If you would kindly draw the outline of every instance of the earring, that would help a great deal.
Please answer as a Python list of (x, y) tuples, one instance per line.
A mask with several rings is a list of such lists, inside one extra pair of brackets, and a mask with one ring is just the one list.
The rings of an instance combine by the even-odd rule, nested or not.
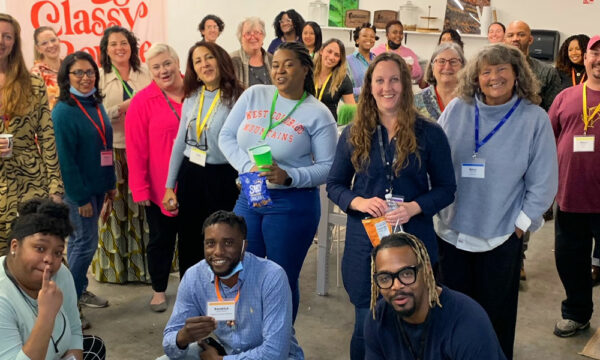
[(13, 251), (11, 252), (12, 256), (15, 256), (15, 252)]

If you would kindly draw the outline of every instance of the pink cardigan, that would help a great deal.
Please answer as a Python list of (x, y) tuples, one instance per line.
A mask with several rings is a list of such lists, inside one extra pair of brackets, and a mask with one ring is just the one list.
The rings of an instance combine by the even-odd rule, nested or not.
[[(179, 121), (168, 104), (162, 92), (155, 82), (151, 82), (147, 87), (135, 94), (126, 113), (125, 124), (125, 135), (127, 159), (129, 170), (129, 186), (132, 192), (133, 200), (137, 202), (146, 200), (150, 200), (161, 208), (162, 213), (168, 216), (173, 216), (162, 205), (171, 152), (179, 127)], [(182, 104), (172, 99), (168, 99), (180, 117), (181, 115)]]

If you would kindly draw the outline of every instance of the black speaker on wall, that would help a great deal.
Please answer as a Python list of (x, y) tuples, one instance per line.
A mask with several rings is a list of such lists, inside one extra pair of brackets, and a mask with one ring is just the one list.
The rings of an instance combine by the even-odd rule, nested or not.
[(529, 51), (529, 55), (540, 60), (547, 61), (554, 61), (558, 53), (560, 37), (559, 31), (549, 30), (542, 30), (532, 29), (531, 33), (533, 37), (533, 42), (530, 46)]

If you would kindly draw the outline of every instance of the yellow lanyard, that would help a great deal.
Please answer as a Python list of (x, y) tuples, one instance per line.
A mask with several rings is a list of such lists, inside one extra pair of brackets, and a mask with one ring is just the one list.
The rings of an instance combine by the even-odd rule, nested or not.
[(201, 137), (202, 133), (211, 114), (216, 104), (220, 98), (220, 89), (218, 89), (215, 98), (214, 98), (208, 111), (204, 117), (202, 123), (200, 123), (201, 114), (202, 114), (203, 105), (204, 101), (205, 88), (203, 85), (201, 95), (199, 101), (199, 105), (198, 112), (196, 120), (196, 130), (197, 138), (196, 140), (199, 144)]
[(584, 135), (587, 135), (587, 130), (590, 123), (593, 118), (597, 115), (600, 110), (600, 104), (596, 106), (591, 116), (589, 115), (587, 105), (587, 91), (586, 93), (587, 82), (585, 82), (583, 86), (583, 113), (584, 131)]
[(322, 86), (321, 89), (321, 91), (319, 92), (316, 83), (315, 86), (315, 94), (319, 93), (318, 97), (318, 100), (321, 101), (324, 91), (328, 82), (332, 76), (332, 72), (331, 74), (329, 74), (326, 80)]

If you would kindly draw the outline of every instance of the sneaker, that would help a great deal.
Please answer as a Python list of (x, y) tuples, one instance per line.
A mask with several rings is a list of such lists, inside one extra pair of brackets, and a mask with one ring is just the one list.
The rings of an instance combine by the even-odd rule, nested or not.
[(81, 323), (82, 330), (86, 330), (90, 328), (91, 326), (90, 322), (89, 321), (83, 314), (81, 309), (81, 305), (78, 305), (79, 314)]
[(107, 300), (96, 295), (88, 291), (84, 291), (79, 301), (80, 304), (89, 307), (98, 308), (107, 307), (108, 305), (108, 300)]
[(588, 321), (585, 323), (580, 323), (573, 320), (567, 319), (562, 319), (556, 323), (554, 330), (554, 334), (560, 337), (568, 337), (574, 335), (577, 331), (586, 329), (590, 326), (590, 322)]

